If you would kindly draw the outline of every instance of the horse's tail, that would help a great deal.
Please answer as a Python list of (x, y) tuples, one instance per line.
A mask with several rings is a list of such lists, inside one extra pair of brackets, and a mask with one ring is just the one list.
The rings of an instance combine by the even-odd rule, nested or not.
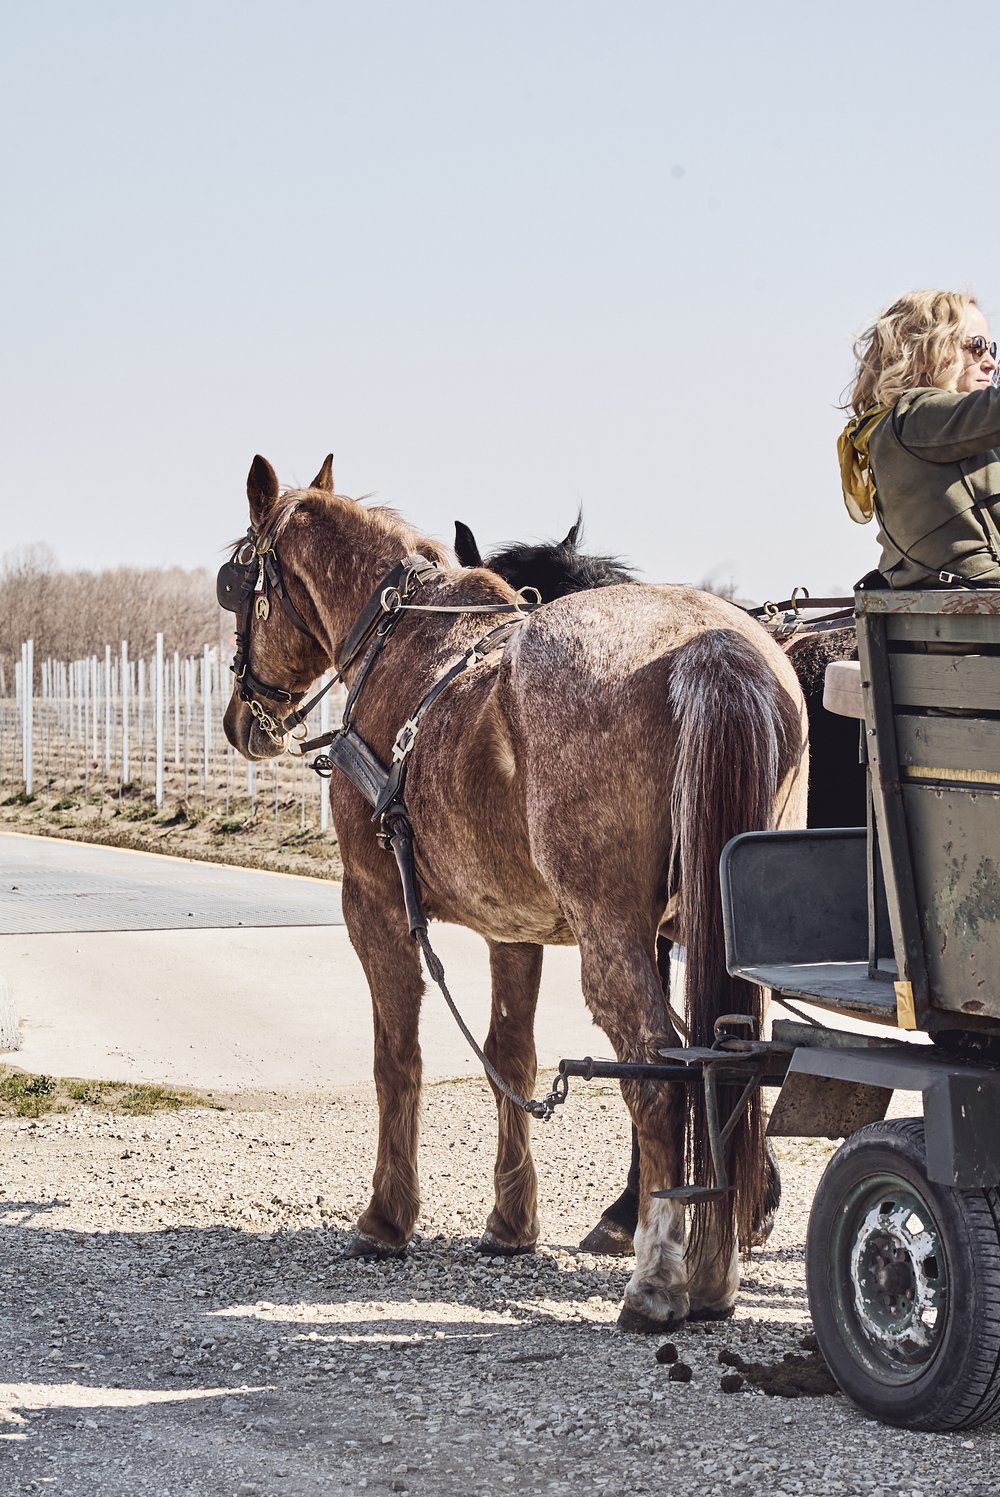
[[(802, 726), (798, 706), (784, 689), (761, 651), (735, 630), (717, 629), (700, 634), (676, 653), (670, 678), (669, 696), (677, 737), (671, 796), (671, 888), (679, 892), (678, 932), (686, 954), (686, 990), (690, 1043), (699, 1047), (713, 1044), (715, 1019), (722, 1013), (746, 1013), (762, 1019), (762, 990), (726, 972), (718, 864), (723, 846), (734, 834), (773, 827), (779, 786), (802, 752)], [(735, 1205), (735, 1226), (740, 1245), (749, 1246), (754, 1219), (760, 1219), (766, 1178), (764, 1127), (758, 1093), (727, 1143), (726, 1164)], [(701, 1087), (692, 1089), (688, 1136), (688, 1178), (709, 1184), (712, 1167)], [(728, 1209), (711, 1215), (723, 1251), (731, 1250), (733, 1221)], [(694, 1212), (693, 1234), (703, 1234), (709, 1218), (703, 1210)], [(720, 1090), (722, 1111), (736, 1099)]]

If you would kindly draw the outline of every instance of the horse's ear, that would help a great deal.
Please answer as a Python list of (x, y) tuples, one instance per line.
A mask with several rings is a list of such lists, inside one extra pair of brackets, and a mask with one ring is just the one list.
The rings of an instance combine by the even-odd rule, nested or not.
[(258, 454), (254, 459), (249, 472), (247, 482), (247, 491), (252, 522), (256, 528), (263, 523), (271, 507), (278, 498), (279, 484), (275, 471), (267, 460)]
[(455, 551), (460, 564), (465, 567), (481, 567), (483, 563), (474, 535), (470, 528), (461, 521), (455, 521)]
[(582, 535), (582, 510), (579, 510), (576, 520), (564, 539), (560, 544), (566, 547), (576, 548)]
[(329, 494), (334, 494), (333, 459), (332, 452), (325, 459), (318, 473), (308, 487)]

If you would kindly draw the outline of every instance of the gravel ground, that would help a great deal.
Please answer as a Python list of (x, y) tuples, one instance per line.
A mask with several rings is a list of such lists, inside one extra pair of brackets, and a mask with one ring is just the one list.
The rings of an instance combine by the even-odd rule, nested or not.
[(239, 1099), (237, 1108), (128, 1119), (86, 1112), (0, 1124), (5, 1165), (0, 1200), (4, 1316), (0, 1376), (0, 1493), (47, 1492), (115, 1497), (392, 1492), (462, 1497), (471, 1493), (750, 1493), (906, 1497), (935, 1493), (990, 1497), (1000, 1489), (1000, 1434), (949, 1437), (903, 1433), (869, 1422), (838, 1395), (789, 1400), (720, 1389), (720, 1350), (775, 1364), (809, 1332), (802, 1257), (808, 1203), (830, 1147), (812, 1140), (779, 1143), (786, 1193), (775, 1234), (749, 1265), (736, 1320), (681, 1332), (672, 1337), (693, 1378), (681, 1383), (654, 1357), (659, 1341), (618, 1333), (614, 1320), (629, 1264), (579, 1253), (572, 1246), (595, 1220), (625, 1159), (625, 1117), (617, 1093), (576, 1085), (561, 1117), (536, 1131), (544, 1236), (538, 1254), (512, 1261), (482, 1260), (473, 1248), (485, 1216), (493, 1134), (491, 1099), (479, 1080), (433, 1085), (425, 1094), (422, 1231), (407, 1260), (372, 1266), (342, 1258), (353, 1215), (363, 1206), (373, 1161), (374, 1105), (370, 1087), (307, 1100), (272, 1095)]

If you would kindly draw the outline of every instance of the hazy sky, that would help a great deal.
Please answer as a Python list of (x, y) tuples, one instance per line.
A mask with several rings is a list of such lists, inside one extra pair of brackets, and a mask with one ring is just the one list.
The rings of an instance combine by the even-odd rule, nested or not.
[(341, 491), (373, 494), (446, 540), (461, 517), (483, 541), (563, 534), (581, 503), (592, 547), (620, 552), (656, 580), (730, 578), (758, 596), (848, 584), (877, 560), (873, 530), (853, 527), (840, 500), (834, 446), (853, 336), (902, 290), (929, 284), (973, 289), (1000, 323), (995, 65), (1000, 19), (995, 0), (964, 4), (655, 3), (651, 0), (416, 0), (130, 3), (0, 0), (0, 108), (3, 112), (2, 552), (46, 540), (65, 566), (163, 562), (217, 566), (220, 546), (245, 525), (245, 473), (260, 450), (286, 481), (306, 483), (332, 448)]

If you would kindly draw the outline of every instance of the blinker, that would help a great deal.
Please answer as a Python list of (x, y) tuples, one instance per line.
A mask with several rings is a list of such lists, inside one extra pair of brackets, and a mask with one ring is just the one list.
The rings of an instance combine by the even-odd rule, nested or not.
[(217, 601), (223, 609), (236, 613), (239, 606), (240, 591), (246, 574), (233, 560), (220, 567), (217, 579)]

